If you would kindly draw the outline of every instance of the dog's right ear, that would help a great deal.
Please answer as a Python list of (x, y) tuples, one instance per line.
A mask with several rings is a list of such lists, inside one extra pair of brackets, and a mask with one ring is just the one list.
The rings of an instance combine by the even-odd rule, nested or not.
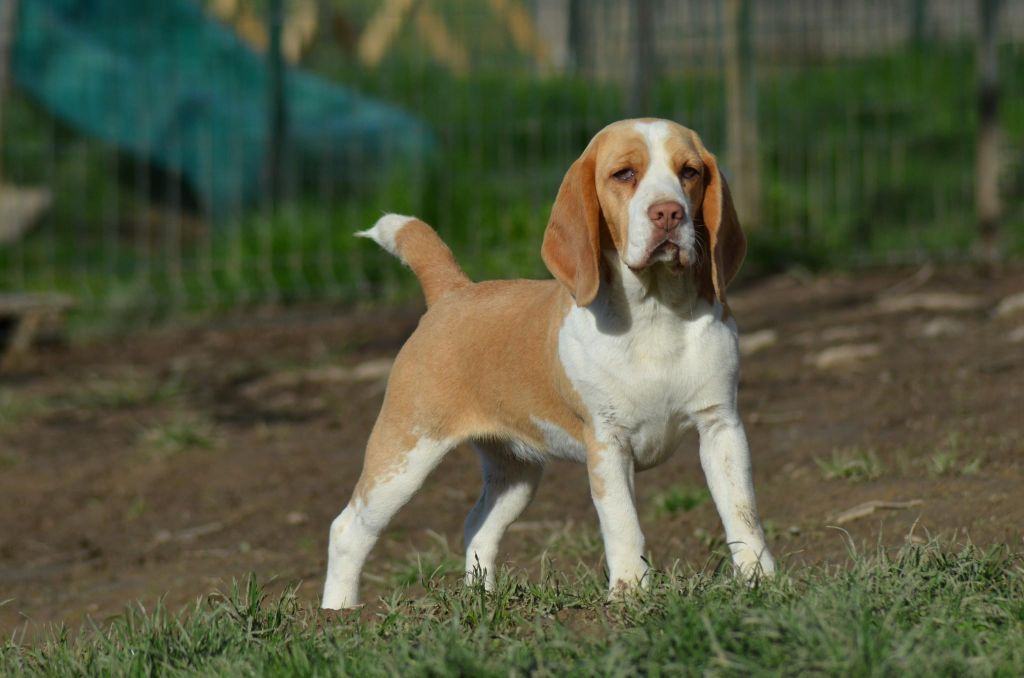
[(568, 170), (559, 189), (544, 236), (542, 254), (543, 261), (555, 278), (567, 288), (574, 298), (577, 306), (584, 307), (592, 303), (597, 294), (600, 281), (600, 259), (601, 255), (600, 230), (601, 213), (596, 190), (596, 178), (595, 153), (589, 148)]

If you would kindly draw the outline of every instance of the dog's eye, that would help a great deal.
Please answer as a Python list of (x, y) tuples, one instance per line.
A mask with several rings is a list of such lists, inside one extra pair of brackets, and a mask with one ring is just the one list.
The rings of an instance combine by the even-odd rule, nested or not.
[(700, 173), (697, 169), (689, 166), (686, 166), (681, 170), (680, 175), (684, 180), (691, 180), (697, 177)]
[(631, 168), (625, 168), (618, 171), (612, 175), (615, 179), (621, 182), (631, 182), (636, 176), (636, 172)]

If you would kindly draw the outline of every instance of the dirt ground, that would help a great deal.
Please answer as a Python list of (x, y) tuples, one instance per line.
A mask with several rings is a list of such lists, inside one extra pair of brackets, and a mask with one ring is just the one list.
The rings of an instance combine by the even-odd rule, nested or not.
[[(322, 306), (261, 312), (52, 350), (0, 378), (0, 632), (31, 639), (61, 620), (75, 628), (87, 615), (101, 622), (137, 600), (150, 609), (162, 595), (173, 609), (250, 572), (279, 583), (301, 581), (300, 595), (312, 603), (319, 596), (329, 522), (347, 500), (361, 465), (362, 448), (381, 401), (388, 364), (417, 323), (420, 308), (347, 309)], [(840, 562), (847, 556), (848, 536), (859, 549), (936, 537), (1022, 548), (1024, 455), (1024, 299), (1011, 300), (1024, 289), (1024, 268), (986, 280), (966, 271), (923, 268), (812, 277), (785, 275), (744, 285), (730, 297), (745, 339), (740, 401), (753, 451), (758, 498), (773, 550), (784, 566), (796, 570), (809, 563)], [(367, 565), (366, 598), (391, 592), (393, 565), (446, 542), (459, 551), (463, 519), (479, 490), (477, 461), (470, 449), (454, 451), (387, 531)], [(695, 443), (637, 481), (641, 513), (655, 564), (705, 567), (721, 549), (721, 524), (710, 501), (689, 510), (658, 510), (662, 499), (703, 485)], [(593, 538), (597, 523), (582, 467), (557, 462), (549, 467), (537, 498), (503, 544), (504, 559), (536, 575), (553, 533), (586, 540), (591, 567), (602, 566)], [(868, 479), (826, 478), (845, 459), (866, 464)], [(889, 507), (848, 512), (871, 501), (896, 502)], [(553, 566), (574, 569), (576, 563), (556, 559)]]

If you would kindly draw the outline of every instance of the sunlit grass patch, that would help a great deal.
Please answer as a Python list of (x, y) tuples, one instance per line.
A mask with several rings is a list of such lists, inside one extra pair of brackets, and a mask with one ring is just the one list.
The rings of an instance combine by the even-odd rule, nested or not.
[(855, 482), (878, 479), (886, 471), (875, 449), (856, 446), (850, 448), (834, 449), (830, 457), (826, 459), (816, 458), (815, 461), (824, 479), (829, 480), (843, 479)]
[(960, 470), (961, 475), (970, 476), (978, 475), (980, 472), (984, 463), (984, 458), (981, 456), (977, 456), (964, 463)]
[(938, 477), (957, 474), (967, 476), (978, 475), (984, 463), (984, 454), (978, 454), (964, 461), (964, 451), (960, 436), (955, 432), (949, 434), (946, 440), (935, 453), (930, 456), (927, 463), (928, 469), (930, 474)]
[(565, 571), (583, 563), (596, 564), (604, 555), (604, 544), (598, 527), (591, 523), (578, 523), (570, 519), (551, 528), (544, 536), (544, 543), (539, 556), (542, 574), (552, 571)]
[(80, 634), (58, 629), (50, 640), (31, 646), (8, 640), (0, 649), (0, 674), (9, 675), (516, 675), (1017, 675), (1024, 655), (1024, 568), (1020, 557), (1005, 548), (948, 548), (936, 542), (854, 555), (844, 565), (788, 571), (750, 586), (723, 571), (653, 571), (647, 590), (618, 602), (608, 602), (602, 576), (552, 573), (535, 582), (502, 569), (493, 592), (436, 577), (425, 578), (422, 593), (393, 592), (370, 612), (323, 613), (315, 600), (302, 600), (294, 587), (272, 595), (251, 576), (175, 615), (161, 605), (150, 612), (136, 605), (108, 624), (86, 627)]
[(434, 542), (431, 547), (418, 550), (408, 560), (393, 562), (384, 576), (378, 575), (368, 572), (363, 575), (365, 579), (380, 582), (391, 588), (398, 587), (403, 588), (422, 583), (426, 586), (428, 582), (463, 573), (463, 556), (451, 549), (445, 536), (432, 531), (427, 532)]
[(161, 402), (180, 396), (182, 392), (182, 384), (178, 376), (160, 379), (144, 374), (128, 373), (115, 376), (103, 376), (95, 375), (83, 381), (79, 387), (62, 399), (66, 405), (91, 409), (104, 410), (125, 408)]
[(14, 389), (0, 388), (0, 432), (13, 429), (33, 418), (42, 415), (51, 409), (50, 403), (44, 398), (19, 392)]
[(672, 515), (684, 512), (688, 512), (704, 504), (710, 500), (710, 493), (706, 486), (690, 484), (677, 484), (654, 496), (653, 503), (657, 513)]
[(172, 455), (194, 449), (212, 449), (220, 443), (220, 437), (212, 421), (204, 416), (192, 413), (178, 413), (169, 421), (152, 426), (144, 430), (141, 436), (142, 447), (155, 456)]

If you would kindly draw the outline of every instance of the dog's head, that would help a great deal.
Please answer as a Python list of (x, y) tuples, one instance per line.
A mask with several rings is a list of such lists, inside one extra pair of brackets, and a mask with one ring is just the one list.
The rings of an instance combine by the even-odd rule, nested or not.
[(588, 306), (597, 294), (601, 280), (602, 248), (614, 247), (620, 260), (637, 274), (653, 266), (692, 267), (696, 273), (699, 294), (725, 303), (725, 289), (741, 265), (747, 247), (727, 185), (714, 158), (694, 131), (667, 120), (643, 119), (616, 122), (599, 132), (567, 172), (559, 190), (544, 237), (542, 259), (557, 280), (567, 287), (579, 306)]

